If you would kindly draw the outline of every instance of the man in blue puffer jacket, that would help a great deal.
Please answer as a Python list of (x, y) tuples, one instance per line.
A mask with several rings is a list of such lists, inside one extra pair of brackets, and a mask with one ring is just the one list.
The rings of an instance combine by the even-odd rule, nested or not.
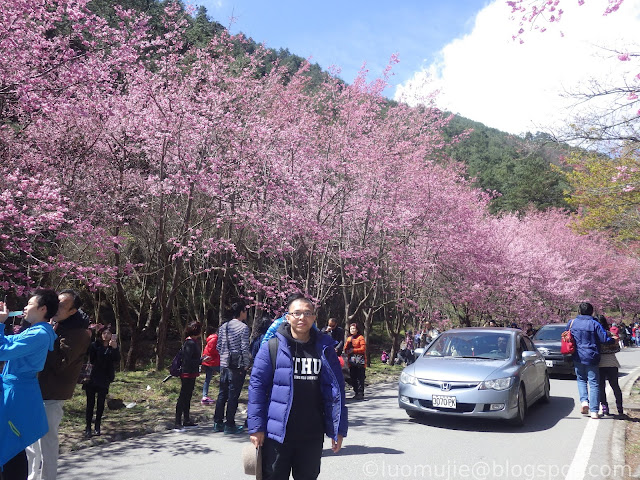
[(576, 348), (573, 358), (581, 404), (581, 414), (590, 414), (591, 418), (598, 419), (600, 416), (598, 412), (599, 406), (599, 375), (600, 345), (614, 341), (606, 335), (607, 334), (598, 321), (593, 318), (593, 307), (590, 303), (584, 302), (579, 305), (578, 311), (579, 315), (568, 323), (567, 328), (575, 340)]
[(276, 332), (277, 346), (274, 372), (268, 343), (262, 345), (255, 359), (249, 384), (248, 425), (251, 441), (256, 447), (262, 446), (262, 471), (264, 480), (288, 479), (291, 472), (294, 479), (315, 479), (319, 475), (324, 433), (331, 438), (333, 452), (339, 451), (347, 431), (348, 424), (344, 382), (340, 365), (334, 349), (334, 342), (330, 337), (311, 328), (316, 318), (313, 302), (305, 298), (299, 298), (288, 304), (286, 320)]

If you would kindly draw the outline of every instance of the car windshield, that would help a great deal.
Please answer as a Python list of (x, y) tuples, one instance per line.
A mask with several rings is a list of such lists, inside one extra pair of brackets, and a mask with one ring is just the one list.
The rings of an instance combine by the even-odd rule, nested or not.
[(534, 341), (538, 340), (539, 341), (547, 340), (556, 341), (560, 341), (561, 333), (566, 330), (566, 326), (564, 324), (559, 326), (547, 327), (543, 327), (537, 332), (533, 338)]
[(429, 347), (424, 356), (447, 357), (464, 357), (484, 359), (508, 359), (511, 355), (511, 336), (505, 333), (469, 331), (471, 332), (446, 332), (439, 336)]

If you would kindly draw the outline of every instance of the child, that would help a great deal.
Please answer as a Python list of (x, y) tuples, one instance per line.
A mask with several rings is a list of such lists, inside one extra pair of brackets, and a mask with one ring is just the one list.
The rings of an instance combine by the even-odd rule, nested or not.
[(383, 364), (387, 364), (388, 362), (389, 357), (388, 353), (384, 350), (383, 349), (381, 356), (381, 361)]

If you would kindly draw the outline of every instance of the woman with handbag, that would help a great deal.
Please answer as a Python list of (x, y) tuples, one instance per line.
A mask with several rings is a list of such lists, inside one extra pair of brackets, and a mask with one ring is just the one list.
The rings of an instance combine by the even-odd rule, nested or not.
[[(610, 415), (605, 390), (606, 381), (608, 381), (614, 393), (618, 414), (620, 417), (624, 416), (622, 394), (618, 381), (618, 370), (620, 366), (615, 354), (621, 350), (617, 341), (619, 339), (614, 336), (616, 342), (609, 344), (600, 344), (600, 351), (599, 375), (600, 379), (599, 388), (600, 415)], [(606, 332), (610, 329), (606, 318), (602, 315), (597, 315), (596, 318), (603, 327)]]
[(91, 427), (97, 395), (97, 403), (94, 435), (98, 436), (101, 435), (101, 420), (103, 415), (105, 402), (108, 392), (110, 383), (115, 379), (115, 365), (120, 359), (120, 354), (117, 342), (111, 331), (109, 326), (103, 326), (96, 332), (96, 340), (89, 346), (89, 359), (91, 366), (91, 373), (88, 382), (84, 383), (82, 388), (85, 390), (87, 400), (86, 405), (86, 421), (85, 436), (88, 437), (92, 436)]
[(366, 343), (364, 337), (359, 331), (357, 323), (351, 323), (349, 329), (351, 335), (347, 339), (345, 345), (345, 352), (347, 355), (351, 380), (355, 395), (353, 399), (360, 400), (364, 399), (365, 372), (366, 364)]

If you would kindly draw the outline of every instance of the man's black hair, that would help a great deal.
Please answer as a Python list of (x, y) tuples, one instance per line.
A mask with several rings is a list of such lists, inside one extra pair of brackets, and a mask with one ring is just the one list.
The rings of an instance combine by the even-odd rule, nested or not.
[(68, 295), (72, 297), (73, 301), (72, 307), (77, 310), (80, 309), (83, 303), (79, 293), (72, 289), (65, 289), (60, 292), (59, 291), (59, 295)]
[(239, 300), (231, 304), (229, 311), (231, 318), (238, 318), (242, 312), (246, 310), (246, 304), (243, 300)]
[(581, 304), (580, 302), (578, 309), (578, 313), (581, 315), (589, 315), (589, 316), (593, 314), (593, 305), (587, 302), (582, 302)]
[(306, 299), (305, 295), (299, 292), (295, 293), (293, 293), (287, 296), (285, 304), (286, 304), (287, 310), (293, 301), (301, 299)]
[[(295, 301), (300, 300), (305, 302), (310, 306), (313, 311), (315, 311), (315, 306), (313, 302), (308, 298), (301, 294), (296, 294), (299, 295), (294, 298), (287, 302), (287, 311), (289, 311), (291, 304)], [(287, 299), (290, 300), (288, 299), (294, 296), (292, 295)]]
[(53, 290), (51, 289), (37, 288), (33, 294), (36, 298), (38, 307), (46, 306), (47, 311), (45, 315), (45, 319), (50, 319), (56, 314), (58, 310), (59, 304), (58, 294)]

